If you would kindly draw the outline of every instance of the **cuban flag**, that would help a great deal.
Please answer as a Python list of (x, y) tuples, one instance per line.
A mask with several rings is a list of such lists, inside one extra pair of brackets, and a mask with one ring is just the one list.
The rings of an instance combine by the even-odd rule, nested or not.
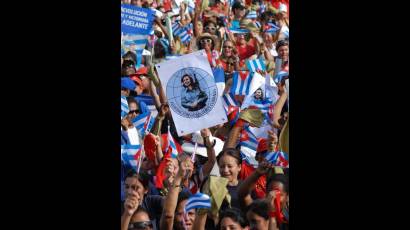
[(264, 28), (264, 32), (271, 33), (276, 33), (280, 28), (274, 24), (272, 23), (267, 23)]
[(289, 161), (288, 154), (282, 151), (278, 151), (274, 152), (267, 153), (264, 158), (270, 163), (271, 163), (276, 166), (284, 168), (289, 168)]
[(233, 80), (230, 93), (231, 92), (234, 95), (249, 95), (250, 87), (253, 77), (254, 74), (252, 72), (246, 71), (237, 71), (233, 73), (233, 77), (232, 78)]
[(265, 63), (263, 59), (259, 58), (261, 59), (248, 60), (246, 61), (246, 65), (249, 71), (253, 72), (257, 72), (255, 71), (260, 70), (265, 71), (266, 69)]
[(125, 96), (121, 96), (121, 118), (125, 117), (128, 114), (129, 110), (128, 103)]
[(249, 19), (256, 19), (257, 17), (257, 12), (255, 11), (251, 11), (247, 14), (246, 18)]
[(180, 38), (182, 43), (185, 44), (189, 43), (191, 39), (192, 35), (193, 26), (192, 23), (187, 24), (189, 25), (181, 26), (178, 20), (173, 25), (172, 23), (172, 28), (174, 36), (176, 36)]
[(279, 73), (275, 75), (274, 83), (275, 82), (277, 84), (285, 77), (289, 76), (289, 73), (286, 71), (282, 70), (280, 71), (279, 72)]
[(139, 171), (141, 160), (141, 149), (142, 149), (140, 145), (121, 145), (121, 158), (124, 163), (125, 164), (130, 166), (136, 170), (138, 173)]
[(198, 208), (205, 209), (209, 209), (211, 208), (211, 204), (210, 197), (206, 194), (202, 194), (204, 193), (197, 192), (197, 193), (190, 197), (187, 202), (184, 209), (185, 213), (192, 209), (200, 209)]
[(124, 46), (129, 49), (135, 48), (131, 51), (143, 50), (147, 44), (148, 38), (149, 35), (125, 35), (124, 40)]
[(242, 159), (246, 161), (246, 163), (254, 167), (257, 167), (258, 163), (255, 158), (256, 153), (258, 144), (258, 141), (256, 137), (249, 128), (250, 127), (247, 127), (242, 130), (239, 144), (240, 146)]
[(152, 117), (156, 117), (158, 113), (158, 112), (155, 106), (153, 97), (151, 95), (143, 94), (142, 94), (135, 97), (137, 101), (141, 102), (141, 101), (145, 103), (147, 106), (150, 112)]
[(152, 114), (151, 116), (150, 112), (145, 112), (147, 113), (141, 114), (139, 115), (132, 120), (132, 122), (135, 127), (138, 131), (141, 138), (142, 140), (146, 134), (152, 127), (154, 123), (154, 119), (152, 119)]
[(254, 24), (255, 24), (257, 28), (261, 28), (261, 23), (258, 21), (254, 22)]
[(222, 96), (225, 88), (225, 78), (224, 69), (219, 67), (217, 67), (212, 70), (213, 72), (214, 77), (215, 81), (218, 91), (218, 95), (219, 97)]
[(168, 140), (167, 144), (165, 148), (165, 150), (167, 150), (171, 152), (171, 158), (177, 158), (178, 154), (179, 153), (175, 143), (175, 141), (170, 132), (169, 130), (168, 133), (167, 140)]

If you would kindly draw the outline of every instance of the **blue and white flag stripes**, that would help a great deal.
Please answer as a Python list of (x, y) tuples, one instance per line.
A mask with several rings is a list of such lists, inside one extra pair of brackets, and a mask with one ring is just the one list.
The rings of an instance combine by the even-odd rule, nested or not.
[(214, 76), (215, 82), (217, 86), (218, 91), (218, 95), (219, 97), (222, 96), (225, 88), (225, 78), (224, 69), (219, 67), (215, 67), (217, 68), (213, 68), (212, 71)]
[(247, 128), (244, 128), (241, 134), (240, 143), (241, 147), (243, 146), (255, 151), (257, 150), (258, 142), (258, 141), (255, 135), (250, 131), (249, 127), (245, 127)]
[(138, 170), (139, 167), (138, 166), (140, 161), (141, 151), (141, 146), (139, 145), (121, 145), (121, 158), (124, 163), (132, 167), (136, 170)]
[(154, 119), (151, 119), (152, 117), (150, 113), (148, 111), (147, 113), (141, 114), (140, 114), (132, 120), (132, 122), (135, 127), (138, 131), (141, 138), (142, 139), (143, 139), (147, 131), (152, 128), (154, 121)]
[(251, 32), (247, 29), (235, 28), (231, 27), (230, 29), (229, 27), (229, 31), (232, 33), (237, 34), (245, 34)]
[(277, 74), (275, 76), (275, 80), (274, 80), (277, 85), (284, 77), (289, 76), (289, 73), (287, 71), (283, 71), (283, 70), (281, 71)]
[(257, 12), (255, 11), (250, 11), (246, 16), (247, 19), (256, 19), (257, 17)]
[(124, 50), (129, 51), (134, 51), (132, 52), (141, 51), (142, 54), (142, 52), (144, 49), (148, 41), (148, 36), (150, 35), (126, 35), (125, 34), (123, 43), (125, 48), (124, 49)]
[(158, 112), (155, 106), (153, 97), (150, 95), (142, 94), (135, 97), (137, 101), (141, 101), (145, 103), (146, 104), (148, 108), (151, 113), (151, 115), (153, 118), (157, 116)]
[[(253, 76), (252, 72), (245, 71), (241, 71), (241, 73), (237, 71), (233, 73), (232, 81), (233, 80), (231, 88), (231, 93), (234, 95), (249, 95), (249, 91)], [(241, 76), (241, 74), (246, 74), (246, 77), (243, 79)]]
[(265, 159), (270, 163), (271, 163), (276, 166), (281, 167), (288, 168), (289, 166), (289, 161), (288, 154), (282, 151), (277, 151), (275, 152), (270, 152), (265, 155)]
[(167, 151), (171, 150), (171, 158), (177, 158), (178, 154), (178, 152), (176, 146), (175, 141), (171, 134), (169, 130), (170, 130), (169, 125), (168, 127), (168, 134), (167, 138), (168, 142), (165, 148), (165, 151)]
[(125, 117), (128, 114), (129, 110), (128, 103), (125, 96), (121, 96), (121, 118)]
[(243, 160), (245, 160), (248, 164), (254, 166), (255, 168), (258, 164), (258, 163), (255, 158), (258, 144), (257, 138), (256, 137), (249, 128), (250, 127), (246, 127), (241, 133), (240, 144), (239, 142), (240, 148), (240, 152)]
[(210, 197), (206, 194), (202, 194), (204, 193), (197, 192), (197, 193), (191, 196), (188, 200), (184, 208), (185, 212), (187, 212), (192, 209), (200, 209), (198, 208), (205, 209), (209, 209), (211, 208), (211, 204)]
[(182, 43), (185, 44), (189, 43), (191, 39), (192, 35), (192, 31), (193, 27), (192, 23), (187, 24), (189, 25), (181, 26), (178, 20), (173, 24), (172, 25), (173, 35), (180, 38)]
[(222, 96), (223, 100), (223, 105), (225, 109), (225, 111), (228, 111), (229, 106), (238, 106), (238, 102), (234, 99), (234, 97), (231, 93), (227, 93)]
[(272, 23), (268, 23), (265, 28), (264, 32), (269, 33), (276, 33), (280, 28), (274, 24)]
[(246, 60), (246, 65), (249, 71), (254, 72), (256, 72), (258, 70), (262, 70), (262, 71), (266, 70), (266, 68), (265, 63), (263, 59), (259, 58), (259, 59), (250, 60)]

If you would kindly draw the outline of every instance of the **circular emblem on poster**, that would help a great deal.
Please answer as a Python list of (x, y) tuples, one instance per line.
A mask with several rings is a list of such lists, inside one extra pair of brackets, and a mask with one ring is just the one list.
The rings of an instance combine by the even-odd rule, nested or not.
[(166, 94), (171, 109), (179, 115), (185, 118), (199, 118), (209, 113), (214, 107), (217, 100), (218, 90), (214, 81), (214, 77), (203, 69), (192, 67), (188, 67), (179, 70), (172, 75), (166, 86)]

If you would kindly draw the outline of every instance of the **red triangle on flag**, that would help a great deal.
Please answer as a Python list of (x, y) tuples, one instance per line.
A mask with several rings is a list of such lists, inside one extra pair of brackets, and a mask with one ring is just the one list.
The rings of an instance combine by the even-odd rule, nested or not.
[(243, 81), (247, 78), (248, 74), (248, 71), (240, 71), (239, 74), (241, 78)]

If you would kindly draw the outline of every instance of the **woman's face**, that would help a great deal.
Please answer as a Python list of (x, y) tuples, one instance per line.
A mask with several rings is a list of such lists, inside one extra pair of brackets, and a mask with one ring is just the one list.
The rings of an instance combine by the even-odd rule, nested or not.
[(221, 221), (220, 226), (221, 226), (220, 230), (240, 230), (244, 229), (240, 226), (240, 224), (234, 221), (229, 217), (224, 217)]
[(238, 163), (237, 159), (227, 154), (224, 154), (219, 160), (218, 164), (220, 173), (221, 176), (228, 179), (229, 182), (237, 182), (239, 173), (241, 169), (241, 167)]
[(206, 30), (204, 31), (213, 35), (217, 35), (216, 34), (217, 29), (215, 24), (213, 23), (208, 23), (208, 24), (204, 29)]
[(187, 215), (184, 215), (184, 207), (188, 200), (187, 199), (182, 201), (178, 204), (178, 205), (176, 209), (175, 221), (175, 225), (176, 229), (180, 230), (184, 230), (184, 222), (185, 220), (185, 225), (187, 230), (191, 230), (193, 228), (193, 224), (195, 220), (195, 209), (191, 209), (191, 210), (187, 212)]
[(232, 42), (228, 41), (224, 43), (223, 50), (225, 57), (228, 57), (233, 56), (233, 49), (234, 47)]
[(234, 15), (236, 16), (234, 17), (241, 18), (245, 15), (246, 12), (245, 9), (235, 9)]
[(269, 184), (269, 188), (267, 188), (267, 191), (271, 191), (275, 189), (280, 191), (281, 196), (280, 199), (281, 205), (284, 205), (287, 201), (288, 195), (285, 190), (284, 187), (284, 185), (280, 182), (275, 181)]
[(257, 89), (255, 92), (255, 94), (254, 94), (256, 99), (258, 99), (262, 98), (262, 90), (261, 89)]
[(143, 186), (141, 182), (135, 177), (127, 177), (125, 181), (125, 184), (126, 198), (133, 196), (137, 198), (138, 200), (138, 204), (141, 204), (145, 194), (146, 193), (148, 192)]
[(203, 25), (201, 21), (198, 21), (197, 24), (198, 34), (201, 34), (203, 31)]
[(203, 38), (200, 41), (201, 47), (207, 51), (211, 51), (212, 47), (212, 42), (213, 42), (211, 38), (205, 38), (207, 37)]
[(266, 44), (269, 45), (273, 42), (272, 35), (268, 33), (266, 33), (263, 35), (263, 39)]
[(184, 76), (183, 79), (183, 83), (185, 87), (187, 87), (191, 85), (191, 81), (189, 77), (188, 76)]
[(269, 220), (264, 219), (264, 218), (251, 211), (248, 211), (246, 215), (250, 226), (250, 230), (264, 230), (269, 228)]
[(279, 57), (283, 59), (287, 59), (289, 56), (289, 47), (286, 45), (279, 47), (278, 52)]
[(245, 34), (235, 34), (236, 42), (240, 44), (245, 44), (246, 42), (245, 38)]

